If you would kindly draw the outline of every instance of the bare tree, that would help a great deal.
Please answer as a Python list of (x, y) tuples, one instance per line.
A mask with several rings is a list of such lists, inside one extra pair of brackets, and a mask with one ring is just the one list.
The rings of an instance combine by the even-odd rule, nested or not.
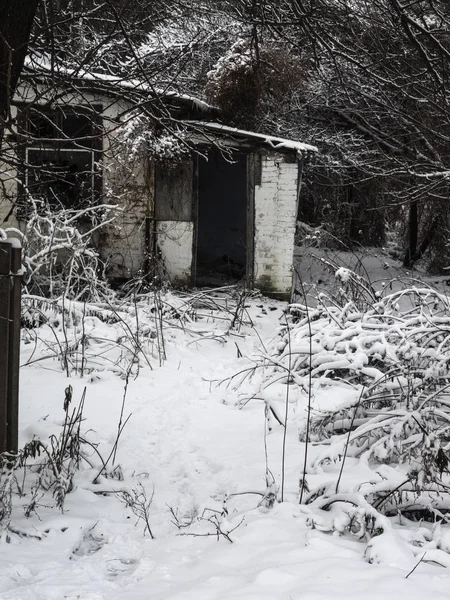
[(444, 252), (450, 221), (447, 199), (449, 194), (450, 150), (448, 127), (450, 116), (450, 91), (448, 78), (450, 70), (450, 11), (448, 3), (438, 0), (421, 0), (414, 2), (402, 0), (286, 0), (258, 2), (251, 0), (237, 0), (227, 3), (226, 9), (247, 25), (247, 38), (257, 60), (268, 62), (260, 48), (279, 42), (303, 67), (303, 77), (299, 79), (296, 93), (286, 112), (282, 112), (283, 103), (276, 102), (265, 112), (263, 126), (280, 127), (287, 133), (314, 140), (322, 150), (314, 171), (328, 184), (320, 189), (342, 188), (345, 192), (336, 194), (340, 206), (347, 206), (352, 216), (371, 207), (361, 205), (362, 194), (348, 193), (372, 182), (377, 196), (385, 208), (408, 213), (408, 245), (404, 252), (405, 264), (410, 265), (430, 248), (434, 270), (443, 267), (450, 259)]

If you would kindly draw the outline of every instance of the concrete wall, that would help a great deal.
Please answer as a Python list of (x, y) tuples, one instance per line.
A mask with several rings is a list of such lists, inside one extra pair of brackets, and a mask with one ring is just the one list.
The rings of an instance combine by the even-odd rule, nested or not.
[(255, 192), (254, 225), (255, 229), (254, 250), (254, 277), (255, 287), (266, 293), (272, 293), (289, 300), (291, 294), (294, 241), (297, 211), (298, 162), (286, 162), (286, 155), (276, 154), (267, 154), (262, 156), (261, 175), (261, 185), (255, 185)]
[(157, 223), (157, 244), (162, 256), (163, 266), (171, 282), (175, 285), (189, 285), (191, 282), (191, 271), (193, 252), (193, 239), (194, 227), (192, 222), (182, 221), (161, 221)]

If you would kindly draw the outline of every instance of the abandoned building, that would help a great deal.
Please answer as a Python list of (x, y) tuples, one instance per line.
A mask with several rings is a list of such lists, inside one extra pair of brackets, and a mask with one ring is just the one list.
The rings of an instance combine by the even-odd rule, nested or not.
[[(47, 83), (47, 74), (25, 76), (16, 93), (13, 111), (17, 111), (16, 133), (10, 137), (11, 164), (1, 169), (3, 196), (0, 200), (0, 228), (23, 228), (30, 198), (41, 199), (65, 208), (84, 207), (99, 203), (117, 206), (116, 218), (95, 235), (95, 242), (111, 278), (121, 280), (148, 273), (155, 256), (167, 278), (176, 286), (216, 286), (239, 282), (273, 296), (289, 299), (291, 294), (294, 239), (304, 157), (317, 149), (306, 144), (236, 129), (211, 121), (217, 119), (217, 111), (202, 102), (184, 95), (172, 94), (158, 95), (157, 100), (141, 86), (121, 81), (120, 85), (104, 77), (89, 76), (74, 78), (57, 94)], [(158, 102), (173, 115), (174, 121), (188, 126), (175, 160), (170, 152), (152, 154), (134, 141), (143, 133), (122, 126), (132, 122), (131, 115), (136, 115), (135, 105), (144, 106), (143, 97), (147, 103)], [(133, 160), (123, 160), (125, 147)]]

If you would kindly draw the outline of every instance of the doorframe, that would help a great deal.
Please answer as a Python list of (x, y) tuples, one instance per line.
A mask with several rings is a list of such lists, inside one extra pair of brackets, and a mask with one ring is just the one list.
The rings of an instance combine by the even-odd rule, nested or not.
[(247, 246), (246, 267), (246, 285), (248, 289), (254, 289), (254, 263), (255, 241), (255, 189), (257, 185), (261, 185), (261, 154), (256, 151), (247, 154), (247, 223), (246, 242)]
[(193, 234), (192, 249), (191, 272), (191, 283), (192, 287), (195, 287), (197, 282), (197, 254), (198, 240), (197, 242), (198, 234), (198, 216), (199, 194), (198, 176), (199, 170), (199, 153), (196, 152), (192, 157), (193, 165), (192, 188), (192, 212)]

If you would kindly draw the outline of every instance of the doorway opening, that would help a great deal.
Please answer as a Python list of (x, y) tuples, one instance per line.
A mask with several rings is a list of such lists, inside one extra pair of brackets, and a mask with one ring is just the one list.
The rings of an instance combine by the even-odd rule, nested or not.
[(196, 286), (217, 286), (235, 283), (245, 278), (247, 259), (247, 156), (241, 153), (234, 153), (230, 159), (226, 157), (216, 147), (208, 152), (208, 160), (202, 157), (198, 158), (198, 205), (196, 271)]

